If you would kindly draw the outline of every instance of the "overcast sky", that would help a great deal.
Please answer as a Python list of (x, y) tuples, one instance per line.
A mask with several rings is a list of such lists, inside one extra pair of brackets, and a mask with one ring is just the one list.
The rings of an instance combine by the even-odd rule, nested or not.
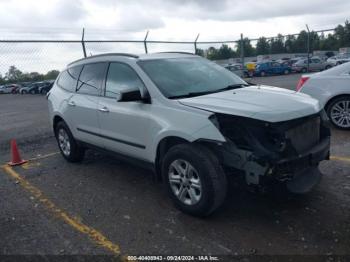
[[(86, 37), (90, 39), (143, 39), (146, 31), (150, 29), (149, 40), (194, 40), (197, 34), (200, 33), (199, 41), (238, 39), (240, 34), (252, 38), (263, 36), (273, 36), (279, 33), (285, 34), (298, 32), (304, 29), (306, 22), (311, 29), (315, 30), (332, 28), (350, 18), (350, 0), (296, 0), (292, 1), (272, 0), (222, 0), (140, 0), (136, 1), (128, 0), (0, 0), (0, 38), (63, 38), (67, 39), (78, 38), (82, 27), (86, 27)], [(142, 52), (142, 46), (130, 45), (120, 45), (121, 51), (129, 51)], [(90, 49), (96, 52), (109, 49), (107, 45), (103, 47), (96, 45)], [(155, 46), (153, 50), (159, 49), (166, 50), (172, 47), (165, 47)], [(26, 51), (32, 52), (32, 48), (27, 48)], [(14, 47), (4, 50), (10, 52)], [(0, 52), (4, 52), (2, 47), (0, 45)]]

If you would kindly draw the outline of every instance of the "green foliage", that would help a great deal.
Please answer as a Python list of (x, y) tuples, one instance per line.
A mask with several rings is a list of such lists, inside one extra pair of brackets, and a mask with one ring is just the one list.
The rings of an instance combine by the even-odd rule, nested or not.
[(20, 70), (18, 69), (14, 66), (10, 66), (8, 72), (5, 73), (5, 77), (2, 77), (2, 75), (0, 75), (0, 84), (14, 83), (27, 82), (34, 82), (46, 80), (51, 80), (56, 79), (59, 73), (59, 71), (57, 70), (53, 70), (49, 71), (45, 74), (41, 74), (37, 72), (24, 73)]
[[(268, 39), (264, 37), (258, 38), (255, 49), (251, 44), (249, 38), (243, 38), (243, 46), (244, 56), (246, 57), (258, 55), (262, 55), (282, 53), (307, 53), (308, 31), (302, 30), (297, 36), (293, 35), (283, 36), (280, 34), (276, 37)], [(313, 52), (314, 50), (335, 51), (342, 47), (350, 47), (350, 24), (347, 20), (344, 25), (338, 25), (335, 29), (334, 33), (325, 35), (323, 33), (319, 34), (316, 32), (310, 32), (310, 52)], [(211, 47), (203, 53), (207, 53), (207, 58), (213, 60), (232, 58), (241, 56), (241, 40), (239, 40), (236, 45), (236, 51), (224, 44), (218, 49)], [(332, 52), (328, 52), (328, 56), (331, 56)]]
[(224, 44), (218, 49), (217, 49), (213, 47), (209, 47), (207, 51), (207, 58), (213, 60), (227, 59), (236, 57), (236, 53), (232, 48), (225, 44)]

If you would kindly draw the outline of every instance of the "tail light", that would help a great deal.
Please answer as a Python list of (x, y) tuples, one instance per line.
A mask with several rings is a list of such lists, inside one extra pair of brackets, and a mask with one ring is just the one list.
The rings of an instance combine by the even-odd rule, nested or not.
[(300, 90), (305, 83), (309, 78), (310, 77), (306, 77), (302, 76), (299, 81), (297, 85), (296, 90), (297, 92), (300, 91)]

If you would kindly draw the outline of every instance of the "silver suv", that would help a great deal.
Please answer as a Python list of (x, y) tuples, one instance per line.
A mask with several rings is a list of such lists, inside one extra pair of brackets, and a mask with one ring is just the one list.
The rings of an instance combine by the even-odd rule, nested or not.
[(117, 156), (152, 169), (156, 177), (163, 181), (172, 200), (179, 209), (192, 215), (203, 216), (210, 214), (223, 203), (227, 190), (227, 180), (229, 176), (242, 176), (247, 184), (255, 188), (263, 188), (272, 183), (295, 193), (307, 193), (322, 178), (318, 166), (319, 162), (329, 158), (330, 131), (327, 125), (327, 118), (318, 102), (306, 95), (292, 91), (274, 87), (251, 85), (222, 67), (201, 57), (182, 53), (159, 53), (149, 55), (109, 54), (94, 56), (73, 62), (61, 73), (48, 94), (50, 118), (60, 150), (64, 158), (71, 162), (82, 161), (86, 148), (92, 147), (112, 152)]

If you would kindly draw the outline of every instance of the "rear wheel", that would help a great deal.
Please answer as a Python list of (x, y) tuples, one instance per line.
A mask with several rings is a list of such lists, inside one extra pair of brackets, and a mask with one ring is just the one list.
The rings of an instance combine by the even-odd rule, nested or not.
[(206, 216), (210, 214), (219, 207), (223, 203), (226, 196), (227, 188), (227, 181), (226, 176), (216, 156), (208, 149), (200, 145), (186, 144), (181, 144), (172, 147), (166, 154), (162, 162), (162, 175), (169, 195), (176, 207), (182, 211), (191, 215), (198, 216)]
[(266, 72), (265, 71), (261, 71), (260, 74), (261, 78), (262, 77), (266, 76)]
[(301, 72), (304, 73), (308, 72), (307, 71), (307, 68), (302, 68)]
[(286, 75), (290, 73), (291, 72), (287, 69), (285, 70), (284, 71), (285, 76)]
[(77, 142), (74, 138), (71, 132), (66, 124), (62, 121), (56, 125), (55, 132), (55, 136), (61, 153), (66, 160), (70, 162), (79, 162), (83, 160), (85, 151), (83, 147), (79, 146)]
[(336, 127), (340, 129), (343, 129), (350, 130), (350, 96), (345, 96), (334, 99), (327, 107), (327, 113), (330, 120), (332, 124)]

